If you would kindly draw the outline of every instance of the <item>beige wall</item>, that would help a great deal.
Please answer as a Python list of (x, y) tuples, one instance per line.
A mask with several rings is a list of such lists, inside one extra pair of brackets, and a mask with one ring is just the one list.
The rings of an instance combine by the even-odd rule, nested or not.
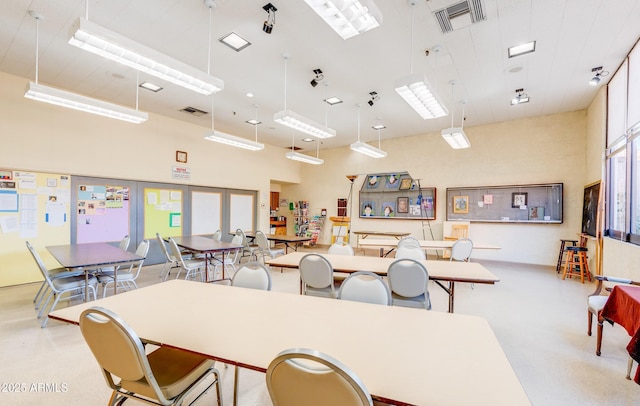
[[(564, 223), (560, 225), (528, 224), (529, 225), (472, 223), (470, 234), (471, 239), (501, 246), (501, 251), (474, 252), (474, 257), (517, 262), (556, 265), (560, 238), (576, 238), (580, 231), (583, 190), (585, 183), (585, 152), (587, 113), (582, 111), (512, 121), (482, 126), (464, 128), (473, 146), (466, 150), (453, 150), (444, 142), (438, 132), (384, 141), (381, 148), (389, 153), (385, 159), (373, 159), (351, 151), (348, 147), (321, 151), (325, 164), (321, 166), (302, 166), (302, 184), (283, 186), (281, 196), (296, 200), (310, 200), (312, 214), (319, 214), (320, 208), (328, 208), (328, 216), (336, 216), (337, 198), (347, 198), (349, 191), (349, 183), (345, 175), (407, 171), (423, 185), (437, 187), (437, 220), (426, 223), (425, 238), (430, 239), (429, 225), (435, 239), (442, 239), (442, 224), (446, 215), (446, 187), (485, 186), (560, 182), (564, 183)], [(361, 219), (356, 216), (352, 220), (352, 230), (382, 230), (410, 232), (414, 236), (423, 238), (421, 221), (411, 220)], [(361, 176), (355, 181), (353, 207), (356, 215), (358, 209), (358, 191), (365, 177)], [(330, 243), (330, 227), (326, 227), (320, 241), (325, 244)]]

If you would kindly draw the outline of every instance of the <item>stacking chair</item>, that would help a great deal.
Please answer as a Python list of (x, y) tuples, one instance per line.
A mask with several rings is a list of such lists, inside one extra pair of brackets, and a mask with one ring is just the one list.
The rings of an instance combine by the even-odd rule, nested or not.
[(169, 251), (166, 246), (163, 238), (156, 232), (156, 238), (161, 249), (165, 257), (166, 261), (160, 273), (160, 278), (165, 281), (169, 276), (172, 269), (176, 268), (180, 268), (179, 262)]
[(382, 278), (374, 273), (366, 271), (358, 271), (348, 276), (341, 284), (337, 297), (338, 299), (356, 301), (375, 304), (391, 305), (392, 301), (391, 293), (387, 285)]
[(299, 263), (299, 268), (302, 284), (302, 293), (306, 295), (335, 298), (336, 296), (334, 281), (333, 269), (328, 260), (321, 255), (311, 253), (302, 257)]
[(243, 265), (235, 272), (231, 282), (231, 286), (270, 291), (272, 283), (270, 272), (268, 268), (263, 264), (254, 260), (253, 262), (249, 262)]
[(421, 262), (411, 259), (399, 259), (391, 263), (388, 269), (387, 274), (388, 281), (392, 296), (392, 304), (399, 306), (423, 308), (427, 310), (431, 310), (431, 303), (428, 288), (429, 275), (426, 268)]
[(266, 257), (274, 258), (279, 255), (284, 255), (285, 250), (280, 248), (278, 249), (270, 247), (270, 243), (266, 236), (262, 231), (258, 230), (255, 235), (255, 241), (258, 247), (257, 253), (258, 251), (261, 256), (263, 264)]
[(221, 230), (217, 230), (213, 235), (212, 238), (216, 241), (221, 241), (222, 237), (222, 233)]
[[(138, 245), (135, 254), (143, 259), (129, 265), (129, 270), (123, 271), (124, 267), (121, 266), (118, 271), (116, 276), (117, 284), (124, 289), (137, 289), (136, 279), (138, 278), (145, 259), (148, 253), (150, 244), (148, 240), (144, 240)], [(114, 283), (114, 275), (103, 275), (98, 277), (103, 287), (103, 297), (105, 297), (109, 286)], [(114, 285), (114, 292), (116, 288)]]
[[(60, 267), (55, 268), (47, 269), (47, 272), (52, 280), (57, 278), (73, 276), (84, 275), (84, 271), (79, 271), (69, 270), (68, 268)], [(40, 286), (40, 287), (33, 300), (33, 302), (35, 305), (35, 309), (38, 310), (41, 303), (44, 298), (49, 290), (49, 285), (45, 279)], [(27, 246), (30, 252), (34, 249), (27, 240)]]
[(425, 252), (421, 249), (420, 244), (418, 240), (412, 237), (406, 237), (399, 241), (396, 250), (395, 259), (404, 259), (425, 260), (426, 258)]
[(245, 233), (242, 229), (238, 228), (236, 231), (236, 235), (242, 235), (242, 242), (243, 248), (240, 256), (239, 261), (245, 256), (249, 256), (251, 260), (258, 258), (255, 253), (255, 252), (259, 250), (259, 246), (256, 244), (250, 244), (247, 237)]
[[(104, 267), (99, 269), (97, 273), (99, 275), (113, 275), (116, 269), (119, 269), (119, 266), (113, 267), (115, 266), (110, 266), (112, 267)], [(130, 243), (130, 237), (129, 235), (125, 235), (121, 240), (119, 243), (118, 247), (124, 251), (127, 251)]]
[[(215, 262), (214, 265), (214, 277), (211, 279), (215, 279), (215, 275), (218, 271), (219, 268), (224, 266), (225, 270), (230, 266), (234, 273), (236, 272), (236, 265), (238, 262), (242, 249), (239, 249), (232, 252), (226, 252), (223, 259), (221, 255), (215, 255), (213, 258)], [(237, 234), (232, 238), (231, 243), (235, 245), (242, 245), (242, 236)]]
[(267, 369), (266, 376), (267, 387), (274, 406), (318, 406), (323, 405), (358, 406), (373, 405), (372, 398), (361, 379), (345, 365), (332, 357), (315, 350), (298, 348), (286, 350), (280, 353), (272, 360)]
[(218, 372), (214, 367), (214, 361), (197, 354), (162, 346), (148, 354), (139, 336), (118, 316), (110, 310), (99, 307), (93, 307), (82, 312), (79, 322), (82, 334), (99, 365), (108, 386), (113, 390), (109, 405), (120, 405), (128, 399), (134, 399), (147, 404), (167, 405), (181, 405), (185, 397), (212, 375), (214, 380), (197, 394), (196, 401), (215, 384), (219, 406), (221, 406), (221, 395)]
[[(452, 246), (451, 251), (450, 261), (454, 261), (469, 262), (473, 247), (473, 241), (467, 238), (462, 238), (455, 241)], [(471, 285), (472, 289), (474, 289), (474, 285), (472, 282)]]
[[(30, 243), (26, 241), (27, 248), (32, 255), (47, 285), (47, 289), (43, 292), (40, 300), (44, 301), (37, 316), (39, 320), (44, 316), (41, 325), (42, 329), (46, 326), (48, 319), (48, 313), (54, 311), (62, 296), (66, 293), (70, 293), (66, 300), (80, 297), (84, 299), (85, 293), (85, 279), (84, 275), (73, 275), (63, 276), (59, 275), (55, 278), (51, 278), (40, 256)], [(92, 275), (88, 277), (88, 288), (93, 295), (94, 300), (96, 297), (96, 290), (97, 278)], [(52, 297), (54, 297), (54, 301), (48, 311), (46, 310)]]
[(185, 279), (189, 279), (193, 277), (199, 273), (202, 281), (204, 281), (204, 277), (203, 272), (206, 266), (204, 259), (184, 259), (177, 244), (173, 238), (169, 237), (169, 244), (172, 256), (176, 259), (180, 267), (180, 269), (176, 275), (176, 279), (179, 277), (182, 270), (186, 270)]
[[(349, 244), (345, 242), (341, 241), (337, 241), (328, 248), (328, 254), (353, 256), (355, 255), (353, 247)], [(346, 279), (347, 275), (343, 273), (338, 273), (334, 272), (334, 283), (336, 283), (336, 288)]]

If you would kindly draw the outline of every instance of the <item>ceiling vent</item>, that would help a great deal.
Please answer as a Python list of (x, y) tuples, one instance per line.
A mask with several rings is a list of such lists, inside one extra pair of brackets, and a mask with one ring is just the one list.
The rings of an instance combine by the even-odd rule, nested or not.
[(476, 23), (486, 20), (485, 8), (482, 0), (464, 0), (434, 12), (435, 17), (438, 22), (443, 33), (447, 33), (470, 25)]
[(189, 107), (189, 106), (179, 110), (186, 113), (197, 117), (201, 117), (208, 114), (208, 112), (192, 107)]

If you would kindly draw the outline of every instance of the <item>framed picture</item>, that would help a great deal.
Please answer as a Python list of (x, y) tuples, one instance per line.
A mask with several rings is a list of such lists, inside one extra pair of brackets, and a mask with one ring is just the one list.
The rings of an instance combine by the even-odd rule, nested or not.
[(468, 206), (469, 197), (467, 196), (453, 196), (453, 213), (460, 214), (467, 214), (469, 210), (469, 204)]
[(527, 204), (527, 197), (528, 193), (524, 192), (513, 192), (512, 195), (512, 208), (521, 208), (521, 206), (526, 206)]
[(596, 229), (598, 205), (600, 193), (600, 181), (599, 181), (584, 187), (582, 226), (582, 233), (596, 237)]
[(412, 179), (410, 178), (403, 178), (400, 183), (399, 189), (402, 190), (407, 190), (411, 189), (412, 183)]
[(368, 180), (367, 178), (366, 188), (369, 189), (377, 189), (380, 183), (381, 176), (375, 175), (369, 175)]
[(407, 197), (398, 197), (397, 200), (397, 212), (400, 213), (408, 213), (409, 211), (409, 198)]
[(398, 175), (394, 174), (391, 174), (387, 176), (386, 183), (386, 188), (391, 189), (398, 189), (400, 183)]
[(176, 151), (176, 161), (182, 163), (187, 163), (187, 152), (181, 151)]

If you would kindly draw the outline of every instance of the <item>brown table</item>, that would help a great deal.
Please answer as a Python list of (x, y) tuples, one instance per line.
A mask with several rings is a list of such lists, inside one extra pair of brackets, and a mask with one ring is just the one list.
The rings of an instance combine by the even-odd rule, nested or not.
[[(488, 270), (482, 264), (472, 262), (425, 260), (423, 262), (429, 274), (429, 278), (447, 292), (449, 296), (449, 312), (454, 313), (455, 282), (493, 284), (499, 282), (499, 278)], [(359, 271), (369, 271), (386, 277), (388, 268), (395, 258), (364, 256), (355, 256), (328, 254), (320, 254), (330, 262), (334, 270), (338, 272), (351, 273)], [(266, 263), (275, 267), (298, 268), (300, 260), (306, 253), (294, 252), (265, 261)], [(448, 286), (443, 285), (442, 282), (446, 282)]]
[(205, 257), (205, 281), (209, 283), (208, 274), (208, 255), (213, 259), (213, 254), (217, 253), (221, 253), (222, 257), (222, 278), (224, 279), (225, 275), (224, 274), (225, 271), (224, 258), (226, 252), (244, 248), (243, 246), (222, 241), (218, 241), (208, 237), (202, 236), (175, 236), (177, 237), (172, 237), (178, 246), (195, 254), (203, 254)]
[[(482, 317), (422, 311), (415, 309), (298, 295), (282, 292), (257, 290), (180, 280), (171, 280), (92, 302), (57, 310), (48, 317), (76, 324), (82, 311), (93, 304), (113, 311), (125, 320), (143, 340), (194, 352), (228, 364), (264, 372), (273, 358), (284, 349), (301, 347), (319, 350), (345, 363), (359, 376), (374, 398), (394, 404), (433, 405), (468, 405), (480, 403), (490, 405), (526, 406), (531, 404), (488, 322)], [(213, 317), (203, 317), (195, 308), (215, 309), (225, 308)], [(140, 307), (141, 302), (153, 305)]]
[[(144, 259), (130, 252), (121, 249), (108, 243), (84, 243), (65, 245), (49, 246), (45, 247), (64, 268), (83, 270), (85, 274), (85, 292), (87, 291), (88, 285), (88, 276), (90, 272), (106, 266), (114, 266), (114, 295), (117, 294), (117, 267), (134, 263)], [(85, 302), (88, 296), (85, 293)]]
[[(298, 246), (302, 243), (313, 240), (311, 237), (290, 235), (265, 234), (266, 238), (270, 241), (272, 241), (277, 244), (281, 243), (285, 245), (285, 254), (288, 253), (288, 249), (290, 248), (294, 251), (297, 251)], [(255, 239), (255, 233), (250, 232), (245, 234), (247, 238)]]

